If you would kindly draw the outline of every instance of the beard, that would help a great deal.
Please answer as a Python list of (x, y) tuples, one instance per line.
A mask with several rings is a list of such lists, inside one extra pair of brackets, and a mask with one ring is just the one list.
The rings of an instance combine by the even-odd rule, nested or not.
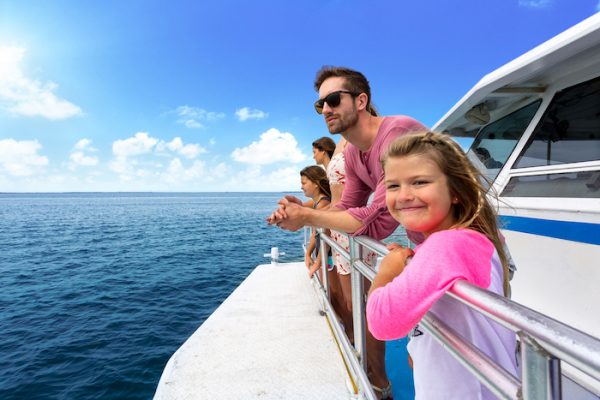
[(332, 125), (328, 124), (327, 126), (330, 134), (337, 134), (345, 132), (349, 129), (356, 125), (358, 121), (358, 114), (355, 106), (354, 105), (352, 112), (345, 115), (339, 115), (336, 119)]

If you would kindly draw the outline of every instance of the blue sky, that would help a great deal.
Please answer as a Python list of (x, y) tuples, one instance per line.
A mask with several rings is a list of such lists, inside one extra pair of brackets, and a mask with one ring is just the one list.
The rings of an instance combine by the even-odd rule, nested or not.
[(290, 2), (257, 0), (249, 1), (8, 1), (0, 0), (0, 192), (125, 191), (286, 191), (299, 189), (299, 169), (312, 163), (311, 141), (329, 133), (311, 105), (318, 98), (312, 87), (315, 73), (323, 65), (343, 65), (363, 71), (371, 83), (374, 103), (383, 115), (408, 114), (431, 126), (484, 75), (600, 10), (599, 0), (374, 1), (332, 0)]

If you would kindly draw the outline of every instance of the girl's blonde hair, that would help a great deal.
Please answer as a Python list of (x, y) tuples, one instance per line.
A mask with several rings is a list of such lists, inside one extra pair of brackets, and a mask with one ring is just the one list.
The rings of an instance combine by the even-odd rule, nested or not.
[(383, 168), (388, 159), (412, 155), (421, 155), (429, 158), (436, 163), (446, 177), (451, 197), (458, 199), (458, 203), (452, 205), (452, 211), (456, 222), (452, 228), (469, 228), (479, 232), (486, 236), (494, 245), (498, 254), (504, 270), (504, 294), (507, 295), (509, 290), (508, 281), (509, 273), (507, 257), (500, 238), (497, 223), (497, 215), (487, 197), (487, 188), (481, 183), (486, 181), (479, 171), (470, 161), (459, 145), (448, 135), (428, 131), (405, 135), (393, 141), (382, 159)]
[(312, 182), (317, 185), (321, 193), (330, 198), (331, 198), (331, 191), (328, 179), (325, 170), (319, 166), (314, 165), (303, 168), (300, 172), (300, 176), (304, 176)]

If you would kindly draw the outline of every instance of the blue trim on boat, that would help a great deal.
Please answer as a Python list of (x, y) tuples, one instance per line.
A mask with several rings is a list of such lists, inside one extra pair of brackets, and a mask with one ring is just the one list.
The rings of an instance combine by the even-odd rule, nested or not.
[(510, 216), (500, 216), (501, 224), (502, 229), (550, 237), (572, 241), (591, 244), (600, 245), (600, 224), (576, 222), (551, 220), (524, 217)]

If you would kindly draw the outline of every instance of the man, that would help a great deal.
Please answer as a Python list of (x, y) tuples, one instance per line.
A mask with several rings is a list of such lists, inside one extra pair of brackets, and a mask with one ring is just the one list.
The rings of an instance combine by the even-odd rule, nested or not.
[[(346, 165), (346, 184), (341, 200), (336, 209), (324, 211), (301, 207), (301, 202), (293, 196), (288, 196), (280, 201), (280, 208), (269, 218), (269, 222), (287, 230), (295, 231), (306, 225), (335, 229), (355, 235), (367, 235), (379, 240), (386, 238), (397, 228), (398, 224), (389, 214), (385, 205), (385, 189), (380, 161), (382, 154), (393, 139), (408, 132), (428, 129), (412, 118), (404, 116), (380, 117), (371, 114), (370, 87), (364, 75), (359, 72), (340, 67), (324, 67), (318, 72), (315, 85), (320, 98), (315, 104), (318, 113), (322, 113), (330, 133), (342, 135), (350, 143), (345, 151)], [(367, 206), (369, 196), (374, 193), (373, 201)]]
[[(344, 153), (346, 161), (346, 182), (341, 201), (337, 203), (336, 208), (323, 211), (302, 206), (301, 200), (292, 196), (287, 196), (279, 202), (280, 207), (267, 220), (283, 229), (294, 231), (306, 225), (343, 231), (355, 235), (367, 235), (378, 240), (386, 239), (398, 226), (398, 222), (391, 217), (385, 204), (385, 189), (381, 164), (381, 158), (389, 143), (399, 136), (412, 131), (421, 131), (427, 128), (408, 116), (380, 117), (372, 112), (370, 87), (368, 81), (362, 73), (344, 67), (324, 67), (316, 74), (315, 89), (319, 94), (319, 99), (315, 104), (316, 111), (324, 117), (328, 129), (331, 134), (340, 134), (350, 143)], [(367, 349), (368, 363), (372, 370), (372, 385), (385, 389), (389, 387), (384, 365), (385, 343), (374, 340), (367, 329)], [(372, 202), (368, 204), (369, 196), (374, 193)]]

